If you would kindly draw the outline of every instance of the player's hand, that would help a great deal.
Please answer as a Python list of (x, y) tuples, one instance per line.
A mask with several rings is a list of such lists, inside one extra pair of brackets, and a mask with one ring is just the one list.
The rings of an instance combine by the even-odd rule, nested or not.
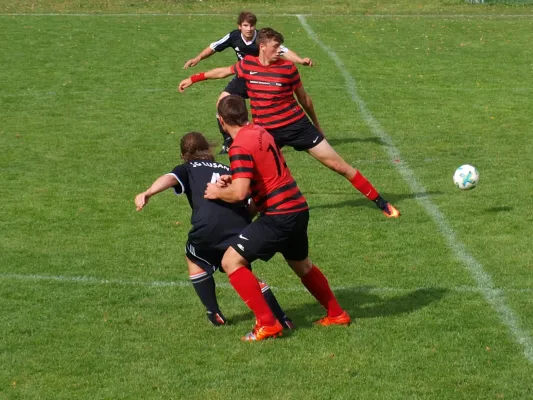
[(193, 83), (191, 79), (192, 78), (187, 78), (183, 80), (179, 83), (178, 90), (180, 92), (182, 92), (188, 87), (192, 85)]
[(225, 188), (226, 187), (232, 183), (232, 176), (230, 175), (221, 175), (218, 179), (216, 183), (217, 186), (221, 188)]
[(142, 193), (138, 194), (135, 199), (136, 210), (139, 211), (141, 211), (148, 202), (150, 197), (144, 192)]
[(200, 60), (196, 59), (198, 58), (195, 58), (188, 60), (184, 65), (183, 69), (187, 69), (187, 68), (196, 66)]
[(208, 183), (204, 194), (204, 198), (212, 200), (214, 200), (218, 198), (218, 194), (220, 189), (217, 185), (217, 184), (212, 183)]
[(306, 57), (306, 58), (301, 59), (303, 60), (302, 65), (306, 66), (313, 67), (313, 63), (312, 59)]

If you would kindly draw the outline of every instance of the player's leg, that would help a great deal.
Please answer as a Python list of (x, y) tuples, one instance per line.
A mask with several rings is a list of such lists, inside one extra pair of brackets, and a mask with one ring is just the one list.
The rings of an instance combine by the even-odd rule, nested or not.
[(282, 308), (274, 294), (268, 284), (262, 279), (258, 279), (263, 295), (269, 306), (276, 318), (282, 325), (284, 329), (295, 329), (294, 323), (292, 321), (286, 314)]
[[(246, 82), (243, 78), (234, 77), (227, 85), (224, 90), (220, 95), (217, 101), (216, 105), (218, 110), (218, 105), (221, 100), (225, 97), (229, 95), (237, 95), (245, 99), (249, 98), (248, 97), (246, 89)], [(232, 143), (232, 139), (230, 135), (225, 132), (224, 131), (218, 119), (218, 114), (217, 116), (217, 122), (219, 130), (222, 135), (224, 139), (221, 150), (219, 154), (226, 154), (229, 150)]]
[(226, 319), (220, 310), (216, 295), (216, 286), (212, 272), (209, 272), (202, 268), (190, 258), (190, 255), (185, 257), (188, 266), (189, 278), (197, 294), (205, 308), (206, 309), (207, 317), (214, 326), (219, 326), (227, 323)]
[(230, 246), (224, 255), (222, 262), (222, 266), (230, 278), (230, 282), (250, 309), (254, 312), (257, 322), (253, 332), (246, 336), (244, 340), (257, 340), (278, 334), (283, 330), (283, 326), (278, 320), (261, 294), (261, 288), (256, 278), (245, 266), (257, 259), (268, 260), (277, 252), (283, 239), (278, 231), (272, 227), (272, 216), (262, 215), (249, 225), (244, 228), (240, 235), (233, 238)]
[[(217, 115), (217, 124), (220, 132), (223, 138), (223, 142), (219, 154), (227, 154), (231, 145), (232, 141), (231, 136), (223, 130), (219, 120), (218, 117), (218, 113)], [(226, 91), (222, 91), (217, 100), (216, 106), (218, 109), (218, 103), (225, 97), (229, 96), (231, 94), (230, 93)]]
[(248, 261), (237, 252), (233, 247), (229, 247), (222, 260), (222, 267), (228, 275), (231, 284), (245, 303), (255, 315), (256, 323), (252, 331), (245, 335), (241, 340), (248, 341), (259, 341), (271, 337), (275, 337), (281, 334), (283, 327), (272, 312), (267, 302), (263, 296), (260, 285), (257, 279), (250, 269), (246, 268)]
[(369, 181), (355, 168), (349, 164), (339, 155), (310, 121), (306, 116), (299, 120), (283, 127), (269, 130), (275, 140), (278, 147), (289, 146), (298, 151), (306, 151), (324, 165), (339, 174), (343, 176), (358, 190), (370, 200), (374, 202), (383, 212), (388, 218), (395, 218), (400, 215), (399, 211), (393, 206), (381, 197), (377, 191)]
[(308, 153), (324, 165), (334, 171), (343, 176), (359, 191), (366, 197), (377, 205), (388, 218), (396, 218), (400, 216), (400, 212), (396, 208), (381, 197), (375, 188), (361, 173), (361, 172), (346, 162), (333, 148), (325, 138), (312, 148), (307, 149)]
[(331, 289), (329, 283), (326, 278), (318, 267), (312, 263), (308, 257), (308, 240), (307, 229), (309, 213), (305, 211), (296, 214), (292, 222), (292, 227), (290, 239), (285, 244), (282, 254), (288, 264), (301, 280), (302, 283), (307, 289), (327, 311), (327, 316), (317, 323), (324, 325), (338, 324), (347, 325), (350, 323), (350, 317), (341, 307)]
[(319, 268), (307, 258), (301, 261), (286, 260), (289, 265), (300, 278), (302, 283), (307, 289), (327, 311), (327, 315), (315, 323), (325, 326), (330, 325), (349, 325), (351, 321), (349, 314), (341, 308), (330, 286), (328, 280)]

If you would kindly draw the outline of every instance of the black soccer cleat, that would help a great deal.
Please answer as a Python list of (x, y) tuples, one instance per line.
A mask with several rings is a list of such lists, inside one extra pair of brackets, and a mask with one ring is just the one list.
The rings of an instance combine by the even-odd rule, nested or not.
[(295, 328), (295, 326), (292, 320), (289, 318), (285, 316), (283, 319), (284, 320), (279, 320), (279, 321), (283, 327), (283, 329), (294, 330)]
[(215, 313), (208, 311), (207, 312), (207, 317), (211, 323), (215, 326), (219, 326), (228, 324), (226, 319), (220, 311)]
[(387, 218), (398, 218), (400, 215), (400, 211), (395, 207), (380, 196), (378, 196), (378, 198), (374, 201), (378, 207), (383, 213)]
[(229, 149), (230, 148), (224, 145), (223, 144), (219, 153), (218, 153), (219, 155), (228, 154)]

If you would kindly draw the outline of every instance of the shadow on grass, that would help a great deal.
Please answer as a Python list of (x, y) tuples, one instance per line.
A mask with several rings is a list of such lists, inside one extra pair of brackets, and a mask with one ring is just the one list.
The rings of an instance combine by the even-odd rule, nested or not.
[[(423, 288), (393, 296), (381, 296), (373, 292), (371, 287), (364, 288), (342, 289), (335, 290), (335, 294), (340, 304), (350, 315), (354, 319), (371, 318), (393, 316), (410, 313), (414, 312), (433, 303), (441, 300), (447, 293), (449, 289), (441, 288)], [(313, 326), (312, 322), (321, 318), (325, 315), (324, 309), (320, 306), (318, 302), (314, 302), (289, 309), (285, 308), (285, 312), (294, 322), (297, 328), (308, 328)], [(234, 324), (246, 321), (255, 321), (252, 312), (234, 315), (230, 318), (230, 322)]]
[(383, 142), (380, 138), (371, 136), (362, 138), (363, 137), (344, 137), (330, 138), (326, 136), (329, 144), (333, 146), (340, 146), (344, 144), (351, 143), (373, 143), (381, 145), (386, 146), (385, 142)]
[[(433, 303), (441, 300), (449, 290), (442, 288), (429, 288), (417, 289), (410, 292), (392, 296), (382, 296), (372, 292), (371, 288), (357, 288), (357, 290), (343, 289), (345, 290), (335, 290), (335, 294), (341, 305), (350, 315), (354, 319), (371, 318), (393, 316), (410, 313), (414, 312)], [(301, 307), (293, 309), (287, 311), (298, 327), (311, 327), (312, 323), (308, 319), (317, 320), (325, 315), (323, 308), (317, 303), (310, 303)]]
[(344, 144), (353, 143), (374, 143), (380, 145), (386, 145), (380, 138), (376, 137), (366, 137), (362, 138), (354, 137), (331, 138), (326, 137), (330, 145), (335, 146), (339, 146)]
[[(348, 207), (369, 207), (374, 208), (376, 207), (374, 203), (361, 196), (357, 196), (358, 198), (340, 201), (341, 202), (315, 205), (311, 205), (309, 210), (320, 209), (328, 209)], [(397, 194), (385, 193), (381, 196), (394, 205), (396, 205), (406, 199), (412, 199), (425, 198), (436, 195), (442, 194), (444, 192), (436, 191), (432, 191), (428, 192), (419, 193)], [(345, 195), (349, 193), (348, 191), (353, 189), (348, 188), (346, 192), (337, 192), (333, 193), (325, 192), (319, 194), (341, 194)], [(307, 195), (317, 194), (318, 193), (308, 192)]]
[(336, 290), (335, 293), (341, 305), (355, 318), (369, 318), (393, 316), (403, 314), (410, 313), (418, 310), (442, 299), (447, 293), (449, 289), (441, 288), (420, 288), (407, 293), (399, 294), (391, 297), (387, 296), (382, 297), (376, 293), (372, 293), (371, 288), (366, 291), (355, 292), (348, 290)]

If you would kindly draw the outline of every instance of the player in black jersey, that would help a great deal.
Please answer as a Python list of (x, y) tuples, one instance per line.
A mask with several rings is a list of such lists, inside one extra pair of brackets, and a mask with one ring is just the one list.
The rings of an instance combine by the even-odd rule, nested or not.
[[(238, 60), (243, 59), (246, 55), (259, 56), (259, 48), (256, 42), (257, 34), (256, 26), (257, 18), (253, 13), (244, 11), (239, 14), (237, 21), (238, 29), (232, 31), (220, 39), (212, 43), (194, 58), (187, 61), (184, 65), (184, 69), (195, 66), (202, 60), (211, 56), (228, 48), (233, 48), (237, 56)], [(242, 78), (234, 77), (222, 92), (217, 101), (217, 107), (221, 99), (231, 94), (240, 96), (244, 98), (248, 98), (245, 81)], [(280, 49), (281, 55), (289, 61), (307, 66), (312, 66), (314, 62), (309, 58), (302, 58), (297, 54), (281, 45)], [(231, 138), (228, 134), (224, 132), (219, 123), (217, 116), (217, 121), (219, 128), (224, 140), (220, 154), (226, 154), (231, 144)]]
[[(251, 223), (252, 217), (246, 201), (232, 204), (221, 201), (213, 201), (203, 198), (207, 183), (215, 183), (220, 176), (229, 174), (230, 170), (228, 166), (215, 162), (207, 141), (201, 133), (191, 132), (181, 138), (181, 156), (184, 163), (175, 167), (171, 172), (160, 177), (145, 191), (136, 196), (135, 201), (137, 211), (142, 210), (152, 196), (172, 187), (176, 194), (185, 194), (192, 209), (191, 221), (192, 227), (188, 235), (185, 251), (190, 279), (199, 297), (206, 309), (208, 319), (216, 326), (225, 324), (226, 320), (219, 308), (215, 291), (214, 271), (220, 268), (222, 258), (230, 243), (245, 227)], [(285, 328), (293, 329), (293, 323), (282, 310), (272, 292), (266, 283), (260, 281), (263, 296), (276, 317)]]

